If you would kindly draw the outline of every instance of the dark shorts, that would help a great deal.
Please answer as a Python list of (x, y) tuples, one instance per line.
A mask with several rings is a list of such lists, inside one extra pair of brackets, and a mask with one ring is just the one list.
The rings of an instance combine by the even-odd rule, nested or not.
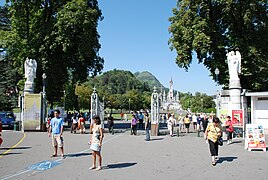
[(190, 123), (185, 123), (185, 127), (188, 128), (190, 127)]

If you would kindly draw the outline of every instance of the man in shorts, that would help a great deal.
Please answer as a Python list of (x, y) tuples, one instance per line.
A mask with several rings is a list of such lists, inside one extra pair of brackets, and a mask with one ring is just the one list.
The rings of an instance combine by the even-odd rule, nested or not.
[(48, 136), (52, 138), (52, 144), (54, 148), (54, 154), (50, 156), (53, 157), (57, 157), (57, 153), (58, 147), (60, 148), (61, 152), (61, 156), (64, 157), (63, 143), (63, 139), (62, 135), (63, 131), (63, 120), (60, 116), (60, 112), (59, 110), (55, 110), (54, 113), (54, 118), (51, 119), (49, 131)]

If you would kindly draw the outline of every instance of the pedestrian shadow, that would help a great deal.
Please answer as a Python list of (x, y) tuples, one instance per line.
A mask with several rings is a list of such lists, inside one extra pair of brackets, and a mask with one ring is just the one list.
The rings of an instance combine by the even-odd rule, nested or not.
[(102, 168), (105, 169), (114, 169), (125, 168), (133, 166), (137, 164), (138, 163), (120, 163), (116, 164), (111, 164), (104, 167)]
[(235, 160), (236, 159), (238, 158), (236, 157), (220, 157), (218, 161), (216, 162), (220, 164), (221, 163), (226, 162), (224, 161), (228, 162), (231, 162)]
[(150, 141), (157, 141), (165, 139), (163, 138), (153, 138), (155, 139), (150, 139)]
[(7, 153), (2, 156), (14, 155), (23, 154), (21, 153)]
[(234, 141), (230, 144), (238, 144), (243, 142), (243, 140), (238, 140), (240, 141)]
[(78, 158), (76, 157), (88, 156), (93, 154), (91, 153), (75, 153), (73, 154), (69, 154), (65, 155), (65, 157)]
[(13, 149), (14, 150), (19, 149), (23, 150), (24, 149), (29, 149), (33, 147), (26, 146), (24, 147), (13, 147), (15, 148), (9, 147), (0, 147), (0, 150), (6, 150)]

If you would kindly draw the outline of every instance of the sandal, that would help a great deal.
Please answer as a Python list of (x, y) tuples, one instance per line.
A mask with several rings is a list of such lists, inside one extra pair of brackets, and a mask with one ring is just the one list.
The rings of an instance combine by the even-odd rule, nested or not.
[(96, 167), (94, 166), (92, 166), (88, 169), (91, 170), (96, 169)]
[(102, 167), (100, 165), (96, 170), (98, 171), (102, 169)]
[(215, 166), (216, 164), (216, 162), (214, 161), (212, 161), (212, 165)]
[(57, 157), (57, 155), (55, 154), (53, 154), (49, 157)]

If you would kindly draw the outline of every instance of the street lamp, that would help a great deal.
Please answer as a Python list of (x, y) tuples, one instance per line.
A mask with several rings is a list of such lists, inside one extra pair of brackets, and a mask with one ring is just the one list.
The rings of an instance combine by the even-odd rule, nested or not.
[(129, 114), (130, 112), (130, 97), (129, 99)]
[(46, 86), (46, 79), (47, 77), (45, 73), (42, 74), (43, 84), (43, 93), (42, 91), (43, 99), (43, 110), (42, 115), (43, 115), (41, 123), (42, 130), (45, 130), (45, 126), (43, 125), (45, 125), (46, 111), (46, 88), (45, 90)]
[(215, 71), (216, 79), (217, 87), (216, 102), (216, 107), (217, 111), (216, 114), (218, 118), (219, 116), (219, 97), (218, 82), (218, 76), (220, 72), (218, 68), (216, 68)]
[(217, 84), (218, 82), (218, 76), (220, 72), (218, 68), (216, 68), (215, 70), (216, 80)]
[(65, 111), (66, 107), (66, 91), (65, 90), (63, 91), (64, 97), (64, 114), (66, 110)]
[(203, 98), (201, 98), (201, 111), (203, 112), (204, 111), (203, 108)]

